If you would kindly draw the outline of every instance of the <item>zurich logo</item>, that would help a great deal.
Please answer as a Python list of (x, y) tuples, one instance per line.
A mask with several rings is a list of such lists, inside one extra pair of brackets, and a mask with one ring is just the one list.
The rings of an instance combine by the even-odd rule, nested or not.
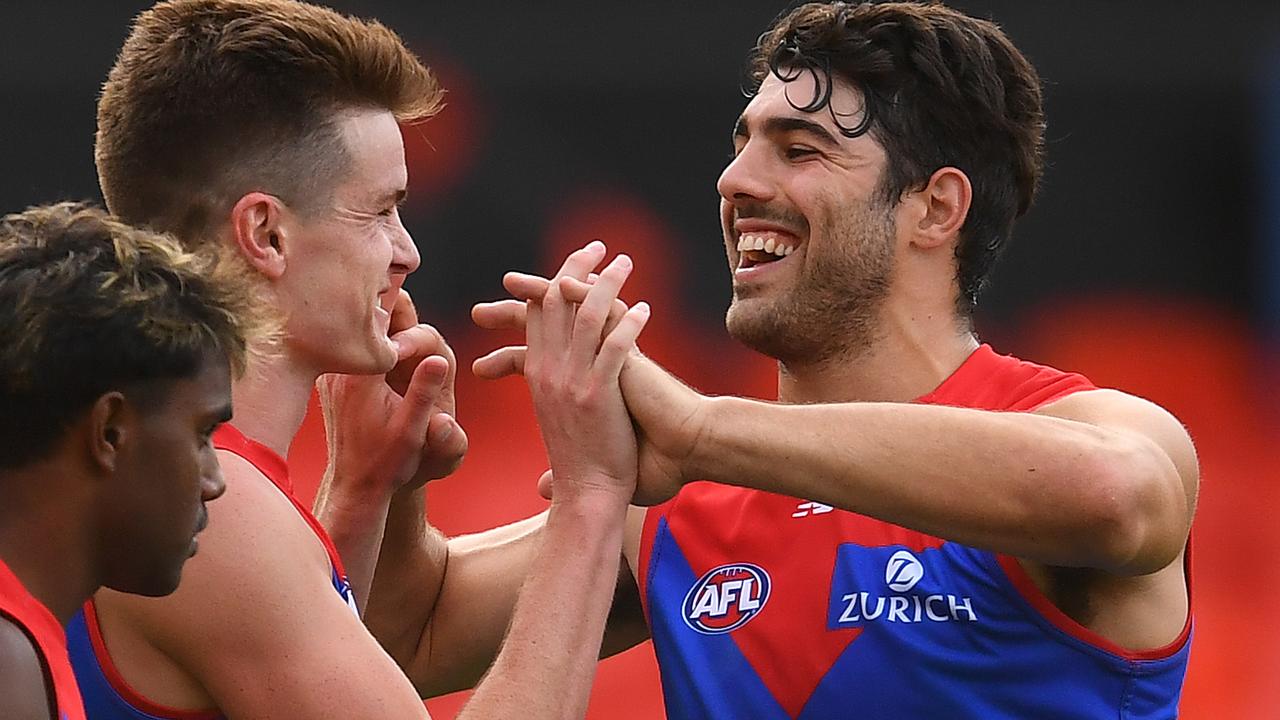
[(762, 567), (748, 563), (736, 563), (717, 566), (702, 576), (688, 592), (684, 600), (682, 615), (686, 624), (692, 629), (703, 634), (716, 635), (730, 632), (742, 626), (761, 611), (768, 599), (770, 590), (770, 577)]
[(900, 550), (891, 556), (886, 566), (885, 581), (890, 589), (897, 592), (906, 592), (910, 590), (922, 579), (924, 571), (922, 563), (910, 552), (905, 550)]

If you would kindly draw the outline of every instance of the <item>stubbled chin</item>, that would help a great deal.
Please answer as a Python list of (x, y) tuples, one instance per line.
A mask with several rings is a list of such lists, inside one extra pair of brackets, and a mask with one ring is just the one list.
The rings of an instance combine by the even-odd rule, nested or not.
[(770, 313), (767, 301), (761, 298), (752, 297), (750, 291), (742, 292), (735, 288), (734, 297), (726, 313), (726, 329), (735, 337), (754, 334), (756, 328), (764, 324)]

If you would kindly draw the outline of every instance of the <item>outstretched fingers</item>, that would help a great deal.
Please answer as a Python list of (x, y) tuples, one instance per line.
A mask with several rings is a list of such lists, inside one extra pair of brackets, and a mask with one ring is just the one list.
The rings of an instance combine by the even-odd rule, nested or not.
[[(472, 362), (474, 375), (484, 379), (495, 379), (525, 373), (527, 365), (535, 365), (557, 341), (567, 344), (569, 337), (596, 337), (595, 343), (587, 353), (588, 343), (583, 343), (575, 360), (580, 368), (583, 360), (596, 352), (601, 338), (613, 331), (628, 310), (613, 286), (625, 281), (629, 271), (613, 270), (596, 300), (587, 304), (588, 297), (601, 281), (601, 275), (591, 271), (604, 257), (605, 246), (597, 240), (570, 255), (553, 279), (520, 272), (508, 272), (502, 282), (514, 299), (477, 303), (472, 309), (472, 320), (482, 329), (526, 331), (526, 338), (539, 338), (531, 345), (512, 345), (499, 348)], [(559, 332), (549, 333), (546, 324), (546, 303), (549, 292), (553, 295), (552, 302)], [(601, 304), (607, 306), (603, 327), (597, 331), (587, 331), (584, 326), (598, 324)], [(628, 257), (623, 263), (631, 264)]]
[[(522, 300), (507, 299), (490, 302), (481, 302), (474, 305), (471, 311), (472, 320), (480, 328), (490, 330), (524, 330), (526, 326), (527, 303)], [(592, 285), (572, 278), (560, 278), (561, 295), (568, 301), (574, 303), (583, 303)], [(606, 332), (612, 327), (627, 309), (627, 305), (619, 299), (613, 302), (609, 311), (609, 321), (606, 325)]]
[[(540, 300), (528, 299), (526, 311), (527, 366), (537, 367), (558, 348), (566, 347), (571, 340), (573, 320), (573, 305), (563, 299), (552, 284)], [(567, 276), (583, 279), (601, 262), (606, 251), (604, 244), (597, 240), (569, 254), (555, 277)]]
[(482, 302), (474, 305), (471, 312), (473, 322), (482, 329), (495, 330), (524, 330), (526, 321), (527, 305), (524, 300), (516, 300), (509, 299), (491, 302)]
[(650, 306), (645, 302), (640, 302), (627, 310), (617, 324), (608, 334), (601, 345), (594, 369), (601, 377), (613, 380), (618, 378), (624, 363), (635, 347), (639, 336), (650, 318), (651, 313)]
[[(516, 271), (512, 271), (505, 274), (503, 278), (503, 286), (515, 299), (540, 302), (550, 286), (550, 280), (541, 276)], [(569, 298), (573, 302), (580, 302), (585, 298), (586, 292), (585, 288), (595, 283), (599, 276), (593, 272), (586, 274), (585, 283), (575, 278), (578, 284), (584, 288), (577, 296)]]
[[(627, 255), (621, 253), (607, 265), (583, 302), (579, 305), (574, 318), (573, 341), (570, 351), (570, 360), (574, 369), (579, 372), (584, 372), (593, 365), (594, 360), (606, 331), (611, 307), (633, 269), (633, 263)], [(562, 277), (548, 292), (548, 296), (559, 290), (559, 283), (574, 280), (569, 277)]]
[[(565, 299), (560, 292), (556, 281), (562, 278), (571, 278), (584, 281), (605, 257), (606, 249), (605, 244), (596, 239), (581, 249), (570, 254), (547, 289), (542, 302), (546, 324), (543, 338), (553, 347), (571, 347), (577, 324), (577, 314), (574, 303)], [(616, 258), (610, 267), (619, 263)]]
[(472, 368), (474, 374), (482, 379), (494, 380), (513, 375), (522, 375), (525, 369), (527, 350), (526, 346), (506, 346), (493, 351), (473, 361)]
[(505, 274), (502, 282), (504, 289), (511, 293), (513, 297), (520, 300), (540, 302), (545, 295), (550, 285), (550, 280), (541, 276), (513, 271)]

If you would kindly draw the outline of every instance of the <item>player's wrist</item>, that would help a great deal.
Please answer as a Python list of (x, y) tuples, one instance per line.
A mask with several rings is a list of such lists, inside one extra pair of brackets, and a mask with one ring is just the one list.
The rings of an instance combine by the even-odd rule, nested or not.
[(389, 503), (400, 486), (382, 473), (374, 471), (352, 472), (335, 471), (329, 474), (327, 503), (336, 505), (352, 512), (358, 512), (360, 508)]
[(634, 470), (629, 478), (619, 478), (602, 471), (585, 471), (569, 477), (556, 477), (552, 492), (552, 506), (564, 508), (569, 510), (594, 514), (620, 512), (625, 512), (635, 491)]
[(717, 468), (723, 465), (716, 450), (716, 430), (724, 426), (723, 417), (733, 412), (733, 406), (738, 399), (731, 396), (709, 396), (697, 395), (697, 404), (683, 428), (684, 434), (679, 455), (673, 459), (677, 463), (678, 475), (675, 479), (682, 485), (694, 480), (715, 479)]

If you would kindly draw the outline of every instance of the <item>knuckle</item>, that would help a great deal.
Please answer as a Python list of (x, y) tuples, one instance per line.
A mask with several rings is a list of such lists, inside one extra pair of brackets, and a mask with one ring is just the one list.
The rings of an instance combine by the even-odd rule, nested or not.
[(598, 394), (592, 386), (576, 386), (570, 391), (570, 396), (575, 405), (582, 407), (590, 406), (594, 403)]
[(614, 332), (609, 335), (603, 342), (603, 346), (612, 351), (624, 352), (629, 349), (633, 341), (629, 334)]
[(580, 327), (594, 327), (602, 324), (607, 316), (606, 312), (597, 306), (589, 305), (584, 305), (578, 312), (576, 320), (576, 325)]

